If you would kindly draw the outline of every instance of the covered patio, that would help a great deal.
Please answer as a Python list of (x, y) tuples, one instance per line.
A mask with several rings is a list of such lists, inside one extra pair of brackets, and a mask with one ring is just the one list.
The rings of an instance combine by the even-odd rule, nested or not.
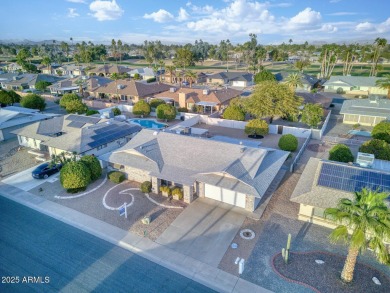
[[(211, 115), (213, 112), (213, 108), (217, 106), (219, 104), (215, 102), (199, 101), (201, 102), (194, 103), (198, 106), (202, 106), (203, 108), (203, 113), (207, 113), (210, 112)], [(210, 111), (208, 111), (208, 108), (206, 107), (209, 107)]]

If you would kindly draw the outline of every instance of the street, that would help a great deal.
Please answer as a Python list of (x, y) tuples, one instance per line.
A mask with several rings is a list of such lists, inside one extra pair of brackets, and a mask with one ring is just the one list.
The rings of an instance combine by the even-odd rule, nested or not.
[(2, 278), (0, 288), (0, 292), (133, 292), (215, 292), (204, 286), (137, 255), (40, 213), (0, 196), (0, 270)]

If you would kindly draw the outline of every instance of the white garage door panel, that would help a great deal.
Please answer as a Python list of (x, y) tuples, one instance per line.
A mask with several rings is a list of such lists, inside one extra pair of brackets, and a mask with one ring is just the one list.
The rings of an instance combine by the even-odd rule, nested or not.
[(239, 193), (231, 190), (223, 189), (219, 187), (206, 184), (205, 185), (205, 197), (220, 201), (226, 203), (240, 207), (245, 208), (245, 203), (246, 199), (245, 194)]

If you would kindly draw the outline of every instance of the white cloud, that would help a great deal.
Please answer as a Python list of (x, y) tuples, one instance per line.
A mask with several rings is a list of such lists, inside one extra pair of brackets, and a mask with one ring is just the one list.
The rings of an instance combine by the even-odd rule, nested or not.
[(358, 23), (360, 24), (356, 25), (355, 30), (359, 32), (376, 33), (383, 33), (390, 32), (390, 18), (388, 18), (388, 19), (381, 23), (374, 24), (374, 23), (366, 22)]
[(293, 25), (309, 25), (316, 24), (320, 22), (322, 17), (320, 12), (315, 11), (308, 7), (293, 17), (291, 18), (289, 23)]
[(65, 0), (68, 2), (75, 3), (79, 3), (86, 4), (85, 0)]
[(77, 13), (75, 8), (68, 8), (68, 12), (67, 17), (72, 18), (74, 18), (79, 16), (81, 16)]
[(353, 15), (357, 15), (357, 13), (355, 12), (337, 12), (333, 13), (330, 13), (326, 15), (333, 16), (342, 16)]
[(97, 19), (98, 21), (115, 20), (119, 18), (123, 15), (124, 11), (116, 2), (115, 0), (109, 1), (95, 0), (89, 5), (89, 9), (92, 11), (91, 15)]
[(146, 19), (152, 19), (156, 22), (161, 23), (173, 20), (174, 18), (172, 14), (167, 11), (163, 9), (161, 9), (156, 12), (150, 13), (152, 14), (145, 14), (143, 17)]
[(185, 9), (181, 8), (180, 8), (177, 19), (179, 21), (184, 21), (188, 19), (189, 17), (189, 15)]

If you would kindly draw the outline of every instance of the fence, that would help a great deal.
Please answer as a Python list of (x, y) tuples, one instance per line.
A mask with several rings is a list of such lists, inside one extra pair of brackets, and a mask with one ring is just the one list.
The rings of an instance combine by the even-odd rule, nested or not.
[(331, 113), (331, 111), (330, 110), (323, 124), (321, 129), (312, 129), (312, 138), (315, 139), (321, 139), (325, 131), (327, 126), (330, 119)]
[(293, 172), (294, 170), (294, 168), (304, 151), (307, 145), (311, 138), (311, 132), (310, 134), (306, 139), (304, 143), (298, 153), (294, 160), (290, 166), (290, 172)]

